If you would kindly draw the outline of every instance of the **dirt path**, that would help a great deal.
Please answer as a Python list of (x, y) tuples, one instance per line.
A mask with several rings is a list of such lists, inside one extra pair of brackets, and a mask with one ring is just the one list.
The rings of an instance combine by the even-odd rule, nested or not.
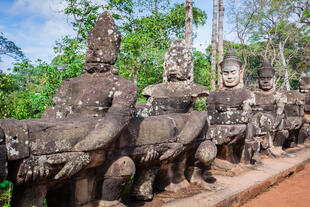
[(304, 170), (290, 177), (279, 184), (270, 188), (266, 189), (266, 192), (258, 196), (254, 199), (250, 201), (242, 207), (310, 207), (310, 164), (307, 164)]

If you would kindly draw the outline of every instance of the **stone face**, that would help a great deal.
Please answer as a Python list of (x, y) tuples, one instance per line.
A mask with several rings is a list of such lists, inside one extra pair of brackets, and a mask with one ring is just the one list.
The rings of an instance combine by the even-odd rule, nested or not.
[(203, 97), (207, 97), (209, 93), (206, 87), (191, 82), (190, 72), (193, 65), (193, 56), (191, 51), (187, 48), (184, 40), (177, 40), (172, 43), (171, 47), (165, 55), (164, 72), (163, 78), (164, 82), (160, 84), (151, 85), (145, 88), (142, 93), (144, 96), (148, 98), (147, 102), (142, 106), (137, 106), (137, 115), (142, 117), (153, 116), (175, 113), (186, 113), (192, 111), (196, 98)]
[(305, 77), (301, 77), (299, 83), (299, 88), (302, 93), (308, 93), (310, 89), (310, 77), (308, 76), (303, 76)]
[(185, 40), (181, 39), (174, 41), (171, 46), (171, 47), (165, 55), (163, 80), (164, 82), (169, 81), (183, 81), (188, 80), (190, 79), (191, 71), (192, 67), (193, 69), (193, 56), (192, 51), (187, 48)]

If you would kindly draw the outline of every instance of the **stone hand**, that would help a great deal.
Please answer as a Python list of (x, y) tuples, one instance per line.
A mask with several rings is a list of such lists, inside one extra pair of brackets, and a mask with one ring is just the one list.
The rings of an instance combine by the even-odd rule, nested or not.
[(141, 163), (145, 163), (153, 160), (158, 158), (159, 155), (154, 146), (150, 145), (152, 146), (149, 146), (146, 150), (144, 157), (143, 155), (140, 161)]
[(170, 145), (169, 143), (169, 148), (160, 158), (160, 160), (165, 160), (169, 158), (171, 159), (177, 157), (184, 149), (183, 144), (179, 143), (171, 143)]
[(58, 172), (54, 179), (58, 180), (59, 179), (63, 179), (71, 176), (77, 173), (81, 170), (89, 163), (90, 163), (90, 156), (88, 153), (80, 152), (72, 152), (70, 153), (66, 153), (62, 156), (54, 156), (50, 156), (48, 160), (50, 164), (54, 164), (56, 165), (61, 164), (65, 164), (63, 168)]
[(63, 153), (48, 155), (37, 156), (33, 156), (23, 161), (18, 172), (17, 179), (17, 183), (27, 183), (31, 181), (35, 181), (41, 178), (46, 178), (51, 177), (51, 172), (57, 170), (59, 165), (64, 164), (64, 166), (58, 174), (53, 179), (59, 179), (71, 176), (79, 171), (86, 165), (90, 162), (90, 158), (88, 154), (83, 152), (71, 152), (69, 153)]
[(17, 182), (20, 183), (27, 183), (31, 181), (35, 181), (40, 178), (45, 178), (49, 176), (50, 174), (51, 167), (48, 163), (46, 154), (42, 156), (34, 156), (24, 160), (20, 166), (17, 177)]

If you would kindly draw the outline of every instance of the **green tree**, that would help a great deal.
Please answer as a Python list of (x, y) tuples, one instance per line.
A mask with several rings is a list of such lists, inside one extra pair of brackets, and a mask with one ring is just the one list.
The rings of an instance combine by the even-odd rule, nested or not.
[[(160, 0), (152, 1), (128, 0), (110, 0), (104, 5), (95, 4), (88, 0), (67, 0), (69, 6), (64, 10), (67, 15), (72, 16), (74, 21), (72, 23), (77, 33), (75, 40), (78, 48), (85, 48), (85, 42), (87, 34), (94, 24), (97, 17), (102, 9), (111, 9), (116, 20), (123, 38), (118, 61), (116, 64), (119, 67), (120, 75), (131, 80), (138, 85), (139, 91), (151, 84), (161, 82), (162, 78), (164, 55), (170, 46), (173, 39), (180, 38), (184, 38), (185, 32), (185, 3), (170, 5), (170, 1), (164, 1)], [(193, 11), (194, 26), (204, 25), (206, 18), (206, 13), (194, 6)], [(62, 40), (59, 44), (58, 51), (63, 51), (63, 48), (68, 47), (73, 48), (69, 44), (72, 39), (67, 38)], [(57, 52), (62, 58), (67, 59), (68, 54)], [(76, 49), (70, 52), (72, 53), (79, 54)], [(58, 61), (58, 65), (65, 65), (62, 61)], [(142, 95), (139, 100), (143, 100)]]
[(13, 42), (9, 40), (5, 37), (4, 36), (2, 32), (0, 35), (0, 62), (1, 60), (1, 56), (6, 55), (15, 59), (23, 59), (24, 57), (24, 55), (19, 47)]
[[(258, 55), (264, 57), (268, 57), (272, 62), (279, 75), (278, 83), (283, 86), (288, 90), (290, 90), (290, 79), (298, 78), (303, 71), (300, 71), (301, 68), (296, 68), (292, 61), (306, 48), (299, 47), (298, 44), (301, 40), (304, 47), (309, 47), (307, 43), (303, 42), (305, 40), (304, 36), (307, 35), (309, 28), (309, 24), (307, 24), (307, 12), (309, 9), (309, 2), (305, 0), (298, 1), (296, 0), (291, 1), (267, 0), (243, 0), (241, 1), (233, 1), (232, 12), (232, 18), (235, 22), (235, 26), (238, 37), (242, 45), (250, 44), (252, 49), (249, 54), (254, 55)], [(244, 57), (246, 60), (245, 48), (243, 48)]]

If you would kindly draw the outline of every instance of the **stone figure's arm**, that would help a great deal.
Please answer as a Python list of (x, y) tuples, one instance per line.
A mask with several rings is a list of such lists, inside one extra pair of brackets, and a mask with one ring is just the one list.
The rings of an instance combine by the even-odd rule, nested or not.
[(123, 85), (123, 90), (119, 90), (115, 92), (113, 98), (112, 105), (103, 119), (98, 121), (96, 125), (94, 130), (84, 139), (80, 142), (75, 145), (73, 149), (75, 151), (91, 151), (99, 149), (102, 149), (112, 142), (121, 132), (127, 125), (129, 121), (132, 117), (134, 113), (136, 100), (137, 100), (137, 87), (128, 83), (127, 85)]
[(251, 93), (250, 97), (243, 102), (243, 107), (242, 105), (243, 109), (243, 112), (248, 113), (250, 113), (252, 111), (252, 107), (255, 103), (255, 97), (254, 93)]
[(284, 108), (287, 102), (287, 97), (282, 93), (276, 93), (275, 97), (276, 101), (277, 108), (276, 113), (278, 115), (280, 115), (284, 113)]
[(280, 92), (276, 93), (275, 98), (277, 107), (276, 112), (276, 117), (274, 125), (274, 128), (277, 129), (281, 124), (284, 119), (285, 115), (284, 114), (284, 109), (287, 102), (287, 96), (282, 93), (278, 93)]
[(207, 121), (207, 117), (208, 115), (206, 111), (200, 112), (202, 111), (194, 111), (192, 112), (191, 112), (186, 123), (184, 127), (178, 136), (178, 142), (183, 144), (184, 145), (190, 144), (193, 141), (200, 135), (202, 131), (208, 122)]
[(187, 145), (194, 141), (201, 133), (204, 129), (208, 123), (207, 116), (207, 112), (204, 112), (195, 111), (191, 112), (186, 123), (184, 127), (178, 136), (177, 143), (174, 143), (176, 144), (170, 146), (170, 150), (169, 148), (160, 158), (160, 160), (164, 160), (169, 158), (173, 158), (180, 154), (185, 149)]

